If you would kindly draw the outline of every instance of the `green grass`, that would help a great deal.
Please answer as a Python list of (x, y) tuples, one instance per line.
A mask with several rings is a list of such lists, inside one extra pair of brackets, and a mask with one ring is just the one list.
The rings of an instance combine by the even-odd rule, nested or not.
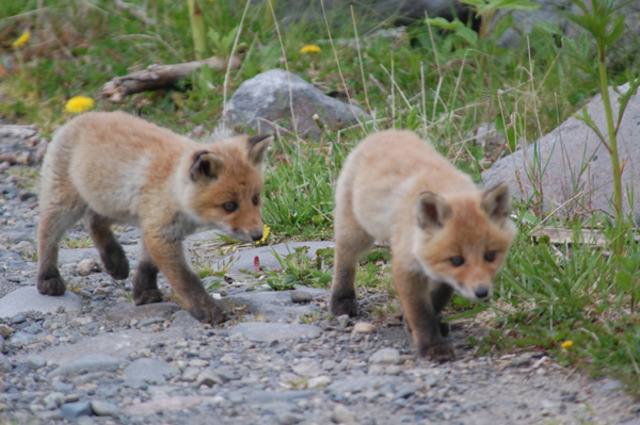
[[(326, 133), (321, 144), (285, 134), (270, 150), (265, 185), (264, 221), (272, 228), (269, 243), (295, 239), (332, 239), (333, 187), (346, 154), (369, 132), (390, 127), (414, 129), (437, 146), (440, 151), (475, 178), (496, 159), (516, 148), (522, 139), (531, 141), (557, 127), (598, 91), (594, 44), (586, 34), (569, 39), (547, 24), (537, 26), (522, 46), (506, 49), (495, 44), (501, 26), (509, 27), (508, 17), (493, 34), (473, 39), (454, 32), (442, 33), (422, 23), (409, 27), (405, 35), (388, 38), (355, 33), (351, 21), (329, 36), (323, 24), (314, 32), (302, 24), (279, 25), (279, 38), (269, 6), (253, 6), (245, 18), (236, 52), (244, 54), (241, 67), (228, 73), (208, 70), (196, 73), (179, 89), (129, 95), (121, 104), (112, 104), (99, 98), (100, 87), (110, 79), (155, 64), (176, 63), (195, 59), (186, 2), (131, 0), (156, 21), (150, 26), (106, 0), (50, 0), (42, 10), (36, 0), (4, 1), (0, 12), (0, 117), (16, 123), (37, 124), (47, 135), (72, 116), (63, 109), (68, 98), (82, 94), (93, 97), (99, 110), (125, 109), (183, 133), (201, 124), (210, 132), (216, 126), (226, 98), (244, 81), (266, 70), (284, 66), (327, 92), (345, 93), (379, 120), (363, 129)], [(490, 304), (473, 304), (456, 297), (450, 309), (459, 318), (491, 313), (491, 332), (485, 340), (475, 342), (485, 354), (530, 350), (546, 352), (568, 366), (584, 368), (594, 374), (608, 374), (621, 378), (634, 396), (640, 396), (640, 317), (638, 313), (640, 249), (631, 230), (622, 256), (611, 256), (607, 249), (578, 240), (570, 246), (555, 245), (543, 237), (533, 241), (532, 234), (549, 219), (536, 208), (535, 199), (514, 208), (520, 230), (505, 267), (496, 282), (497, 293)], [(239, 28), (245, 2), (202, 2), (209, 54), (230, 55), (235, 39), (229, 35)], [(274, 287), (303, 283), (326, 287), (331, 274), (331, 259), (318, 262), (296, 255), (283, 259), (284, 272), (271, 277)], [(358, 274), (359, 283), (381, 290), (392, 287), (384, 260), (378, 252), (363, 262)], [(637, 51), (631, 46), (617, 46), (610, 74), (613, 85), (640, 71)], [(491, 122), (507, 138), (502, 146), (480, 146), (472, 137), (474, 129)], [(554, 223), (577, 231), (585, 226), (598, 226), (610, 243), (616, 232), (600, 223), (575, 221)], [(33, 34), (18, 50), (10, 45), (29, 27)], [(323, 50), (315, 54), (299, 53), (304, 44), (317, 44)], [(202, 259), (201, 277), (220, 274)], [(561, 348), (566, 340), (574, 341), (570, 349)], [(360, 43), (336, 41), (358, 37)], [(356, 26), (364, 29), (364, 22), (355, 17)], [(381, 315), (393, 306), (381, 306)]]

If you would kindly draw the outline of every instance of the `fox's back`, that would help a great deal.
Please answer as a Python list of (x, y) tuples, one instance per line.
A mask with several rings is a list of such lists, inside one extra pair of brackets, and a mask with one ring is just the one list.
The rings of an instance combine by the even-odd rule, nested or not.
[(444, 195), (451, 192), (476, 191), (475, 186), (470, 177), (458, 170), (432, 146), (418, 137), (415, 133), (409, 131), (387, 130), (368, 137), (355, 148), (346, 161), (337, 188), (338, 198), (350, 199), (354, 214), (360, 223), (375, 237), (381, 239), (389, 239), (399, 209), (407, 209), (407, 201), (412, 206), (421, 192), (428, 191)]
[(150, 184), (159, 185), (167, 181), (178, 166), (183, 155), (193, 149), (192, 142), (170, 131), (131, 115), (119, 112), (90, 112), (77, 117), (58, 130), (55, 135), (46, 159), (43, 178), (57, 179), (59, 187), (73, 186), (71, 192), (76, 192), (96, 210), (105, 215), (134, 219), (137, 214), (142, 194), (150, 189)]

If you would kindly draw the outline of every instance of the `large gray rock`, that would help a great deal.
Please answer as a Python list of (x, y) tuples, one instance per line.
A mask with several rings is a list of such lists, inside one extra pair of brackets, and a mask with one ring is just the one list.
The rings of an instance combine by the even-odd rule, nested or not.
[(48, 313), (54, 313), (61, 308), (68, 312), (77, 311), (81, 309), (81, 300), (77, 295), (67, 290), (62, 296), (55, 296), (41, 295), (37, 290), (35, 286), (29, 286), (20, 288), (8, 294), (0, 299), (0, 318), (9, 318), (21, 313), (30, 311), (34, 311), (45, 314)]
[(457, 0), (361, 0), (356, 2), (348, 0), (323, 0), (323, 4), (319, 0), (306, 2), (304, 7), (300, 7), (300, 2), (296, 0), (278, 0), (275, 4), (275, 13), (284, 26), (304, 21), (314, 29), (322, 30), (321, 37), (326, 38), (326, 25), (324, 18), (322, 5), (327, 16), (327, 20), (332, 31), (340, 32), (347, 31), (351, 32), (353, 27), (350, 8), (352, 5), (358, 28), (362, 31), (368, 31), (378, 26), (382, 22), (390, 22), (403, 25), (424, 18), (426, 13), (432, 17), (442, 17), (449, 19), (455, 16), (460, 16), (465, 22), (468, 14), (468, 7)]
[[(490, 186), (499, 182), (508, 182), (513, 195), (520, 200), (531, 200), (534, 205), (546, 211), (554, 211), (563, 217), (571, 217), (577, 214), (587, 216), (603, 211), (613, 213), (612, 205), (613, 187), (610, 156), (595, 132), (579, 119), (572, 116), (557, 128), (529, 146), (495, 162), (491, 168), (481, 174), (485, 185)], [(640, 95), (632, 96), (622, 120), (617, 138), (620, 161), (624, 163), (623, 177), (624, 207), (626, 212), (632, 210), (635, 221), (640, 221), (640, 145), (637, 138), (640, 133)], [(601, 133), (606, 137), (607, 130), (602, 99), (599, 94), (587, 104), (586, 109)], [(617, 120), (618, 94), (610, 90), (614, 115)], [(630, 193), (636, 196), (630, 206)]]
[[(333, 131), (354, 125), (371, 118), (357, 106), (349, 105), (341, 101), (323, 94), (312, 85), (296, 75), (280, 69), (275, 69), (260, 74), (242, 83), (224, 108), (218, 130), (231, 130), (242, 132), (249, 128), (261, 133), (275, 133), (277, 125), (291, 131), (297, 130), (300, 136), (318, 137), (322, 132), (313, 117), (317, 115), (326, 128)], [(293, 103), (289, 102), (292, 97)]]

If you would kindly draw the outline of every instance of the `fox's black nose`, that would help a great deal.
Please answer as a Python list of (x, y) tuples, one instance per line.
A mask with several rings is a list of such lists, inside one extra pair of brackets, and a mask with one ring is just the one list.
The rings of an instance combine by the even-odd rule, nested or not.
[(475, 295), (478, 299), (482, 299), (486, 298), (489, 294), (489, 290), (487, 287), (483, 286), (479, 286), (479, 287), (475, 289), (474, 293)]
[(262, 231), (258, 231), (256, 232), (252, 232), (250, 235), (253, 241), (257, 241), (261, 240), (263, 236), (263, 232)]

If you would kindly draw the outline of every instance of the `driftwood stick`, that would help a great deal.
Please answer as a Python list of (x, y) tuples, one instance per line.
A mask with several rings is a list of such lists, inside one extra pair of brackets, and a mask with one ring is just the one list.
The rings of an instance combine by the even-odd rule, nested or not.
[[(215, 56), (203, 60), (177, 64), (163, 65), (151, 65), (147, 69), (123, 76), (115, 78), (105, 84), (101, 91), (102, 96), (112, 102), (121, 102), (125, 96), (136, 93), (152, 90), (175, 87), (178, 82), (187, 77), (196, 70), (206, 65), (213, 70), (221, 70), (226, 69), (227, 64), (225, 60)], [(240, 66), (240, 58), (236, 56), (231, 58), (231, 67), (236, 68)]]

